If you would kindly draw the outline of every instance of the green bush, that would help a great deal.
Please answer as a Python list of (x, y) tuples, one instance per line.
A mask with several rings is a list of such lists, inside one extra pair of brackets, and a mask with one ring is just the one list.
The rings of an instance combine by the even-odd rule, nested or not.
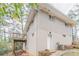
[[(9, 45), (10, 47), (9, 42), (3, 41), (1, 41), (0, 44), (0, 55), (2, 55), (7, 54), (10, 50), (11, 52), (11, 47), (10, 49)], [(10, 41), (10, 43), (11, 43), (11, 42)]]
[(0, 48), (0, 55), (3, 55), (8, 53), (10, 51), (8, 49), (4, 48)]

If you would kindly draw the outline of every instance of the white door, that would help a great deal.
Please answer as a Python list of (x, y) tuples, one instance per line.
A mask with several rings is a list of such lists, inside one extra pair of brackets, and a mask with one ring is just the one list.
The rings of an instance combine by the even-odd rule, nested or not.
[(48, 37), (47, 40), (47, 49), (50, 49), (50, 37)]

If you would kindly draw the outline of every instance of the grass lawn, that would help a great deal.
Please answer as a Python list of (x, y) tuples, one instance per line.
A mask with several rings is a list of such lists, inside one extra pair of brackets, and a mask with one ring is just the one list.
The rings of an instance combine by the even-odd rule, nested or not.
[(79, 52), (67, 52), (61, 55), (62, 56), (79, 56)]

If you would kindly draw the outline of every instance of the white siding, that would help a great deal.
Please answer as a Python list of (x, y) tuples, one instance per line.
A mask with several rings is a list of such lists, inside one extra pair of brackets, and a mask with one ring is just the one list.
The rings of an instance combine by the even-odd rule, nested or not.
[[(65, 23), (59, 20), (56, 18), (51, 20), (51, 21), (48, 15), (43, 12), (41, 12), (41, 11), (39, 12), (39, 17), (38, 17), (38, 27), (39, 27), (39, 30), (38, 30), (38, 39), (37, 40), (38, 40), (37, 46), (38, 47), (37, 50), (46, 49), (46, 41), (48, 34), (50, 32), (52, 33), (52, 39), (50, 45), (51, 45), (51, 49), (56, 49), (57, 45), (56, 44), (57, 42), (60, 42), (61, 44), (69, 45), (72, 44), (72, 35), (71, 35), (72, 32), (71, 32), (71, 28), (69, 26), (65, 26)], [(66, 37), (63, 37), (63, 34), (65, 34), (66, 35)], [(41, 42), (43, 41), (43, 44)], [(40, 43), (41, 43), (41, 44)]]
[[(31, 25), (29, 30), (27, 34), (27, 39), (28, 37), (27, 41), (27, 45), (26, 45), (28, 50), (32, 51), (36, 51), (36, 44), (37, 32), (37, 27), (38, 29), (37, 24), (35, 20)], [(36, 15), (36, 18), (35, 16), (34, 20), (38, 19), (38, 15)], [(34, 34), (34, 35), (33, 36), (33, 34)]]
[[(56, 49), (57, 47), (56, 43), (59, 42), (63, 44), (69, 45), (72, 44), (72, 37), (71, 32), (72, 34), (71, 29), (72, 28), (65, 26), (64, 22), (61, 21), (55, 18), (55, 19), (52, 20), (54, 21), (51, 21), (48, 15), (43, 12), (39, 11), (35, 18), (35, 20), (33, 24), (31, 26), (28, 32), (28, 39), (27, 44), (27, 48), (32, 51), (38, 51), (42, 50), (47, 49), (47, 43), (48, 33), (51, 32), (52, 34), (52, 38), (50, 43), (51, 47), (50, 45), (51, 49)], [(63, 37), (63, 34), (66, 34), (66, 37)], [(34, 33), (34, 36), (32, 36), (32, 33)]]

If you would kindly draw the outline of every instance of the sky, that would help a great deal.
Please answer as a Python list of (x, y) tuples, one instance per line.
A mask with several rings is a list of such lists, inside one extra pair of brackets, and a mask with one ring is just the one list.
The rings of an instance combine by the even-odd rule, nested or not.
[(72, 5), (76, 5), (72, 3), (52, 3), (54, 4), (50, 4), (52, 5), (57, 9), (66, 15), (67, 15), (68, 11), (74, 6)]

